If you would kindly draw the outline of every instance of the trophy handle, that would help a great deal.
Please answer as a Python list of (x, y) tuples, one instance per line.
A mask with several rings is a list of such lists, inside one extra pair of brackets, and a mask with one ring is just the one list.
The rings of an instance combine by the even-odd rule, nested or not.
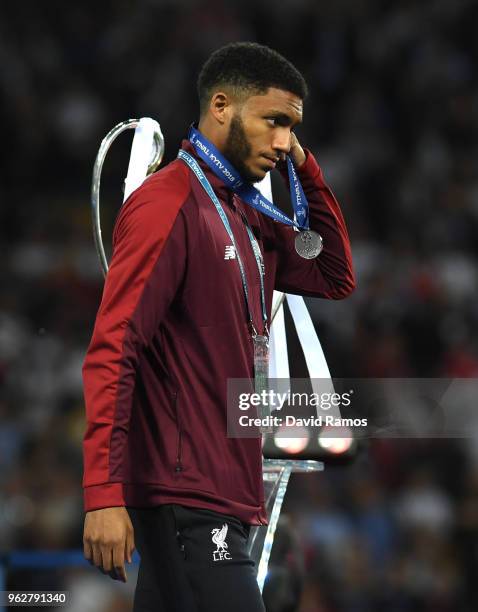
[(281, 293), (279, 297), (276, 301), (277, 302), (273, 303), (271, 317), (271, 326), (280, 308), (284, 302), (286, 294), (285, 293)]
[[(106, 276), (108, 269), (108, 262), (106, 256), (102, 239), (100, 212), (100, 192), (101, 174), (105, 158), (110, 147), (116, 138), (124, 131), (130, 129), (136, 129), (141, 121), (137, 119), (130, 119), (116, 125), (104, 138), (100, 145), (93, 169), (92, 185), (91, 190), (91, 199), (93, 226), (93, 232), (95, 244), (100, 263), (104, 276)], [(147, 175), (153, 173), (157, 168), (161, 162), (164, 154), (164, 138), (158, 123), (153, 135), (153, 146), (152, 157), (147, 170)]]

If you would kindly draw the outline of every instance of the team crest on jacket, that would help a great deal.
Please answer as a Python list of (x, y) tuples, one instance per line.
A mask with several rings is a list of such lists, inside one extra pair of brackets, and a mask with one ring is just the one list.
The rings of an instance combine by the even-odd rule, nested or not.
[(215, 561), (228, 560), (233, 559), (228, 551), (228, 545), (225, 540), (227, 535), (228, 530), (228, 526), (225, 522), (221, 529), (216, 528), (211, 531), (212, 535), (212, 542), (216, 545), (216, 549), (213, 553), (213, 560)]

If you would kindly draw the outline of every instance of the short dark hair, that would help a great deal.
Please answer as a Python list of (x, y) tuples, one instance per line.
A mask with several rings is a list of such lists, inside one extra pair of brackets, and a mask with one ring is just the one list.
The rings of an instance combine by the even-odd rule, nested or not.
[(232, 89), (236, 95), (244, 95), (265, 94), (268, 88), (273, 87), (291, 92), (304, 100), (308, 92), (306, 81), (293, 64), (276, 51), (266, 46), (250, 42), (236, 42), (224, 46), (213, 52), (204, 64), (199, 74), (197, 84), (201, 115), (205, 112), (215, 88), (224, 87)]

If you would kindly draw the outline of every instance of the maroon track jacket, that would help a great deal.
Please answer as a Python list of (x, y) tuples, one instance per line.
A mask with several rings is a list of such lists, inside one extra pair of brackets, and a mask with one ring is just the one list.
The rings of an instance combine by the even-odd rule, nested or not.
[[(236, 258), (231, 258), (230, 239), (214, 206), (188, 165), (177, 159), (147, 179), (123, 204), (114, 227), (112, 257), (92, 337), (83, 366), (87, 427), (84, 439), (84, 495), (86, 511), (113, 506), (149, 507), (171, 502), (230, 514), (251, 525), (267, 524), (263, 491), (261, 439), (226, 437), (226, 394), (227, 378), (253, 378), (253, 350), (239, 268)], [(349, 240), (339, 205), (323, 179), (321, 170), (310, 151), (298, 173), (310, 206), (310, 227), (321, 234), (325, 247), (317, 259), (303, 260), (294, 250), (295, 230), (255, 211), (228, 189), (196, 155), (188, 140), (181, 145), (198, 159), (228, 216), (246, 272), (255, 327), (262, 331), (259, 272), (240, 211), (246, 215), (264, 256), (266, 306), (270, 317), (273, 290), (322, 298), (341, 299), (353, 292), (354, 281)]]

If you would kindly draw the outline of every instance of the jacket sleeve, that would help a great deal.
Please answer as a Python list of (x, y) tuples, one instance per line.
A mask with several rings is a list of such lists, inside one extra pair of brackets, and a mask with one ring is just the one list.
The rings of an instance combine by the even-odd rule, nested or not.
[(83, 366), (83, 377), (87, 427), (83, 441), (84, 469), (83, 481), (85, 510), (124, 505), (122, 486), (122, 462), (127, 438), (139, 351), (149, 343), (176, 294), (185, 270), (185, 253), (186, 227), (182, 206), (188, 194), (189, 180), (185, 170), (177, 167), (175, 172), (166, 167), (160, 176), (153, 175), (133, 193), (121, 209), (115, 225), (113, 237), (113, 252), (92, 337)]
[[(294, 243), (296, 233), (292, 227), (274, 222), (275, 241), (279, 256), (275, 288), (286, 293), (333, 299), (340, 299), (349, 295), (355, 287), (355, 280), (352, 263), (350, 243), (344, 219), (338, 203), (329, 187), (325, 183), (321, 169), (310, 151), (305, 150), (306, 160), (297, 171), (309, 204), (310, 229), (314, 230), (320, 234), (323, 240), (323, 249), (317, 258), (310, 260), (304, 259), (296, 253)], [(282, 171), (283, 177), (288, 182), (287, 171)]]

